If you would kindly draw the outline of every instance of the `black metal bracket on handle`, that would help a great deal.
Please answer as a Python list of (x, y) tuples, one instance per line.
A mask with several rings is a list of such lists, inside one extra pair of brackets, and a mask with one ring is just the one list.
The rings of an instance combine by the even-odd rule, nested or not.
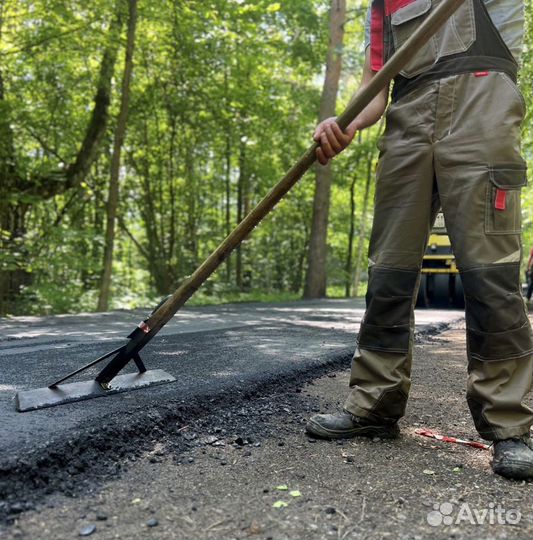
[(144, 322), (129, 335), (130, 341), (121, 349), (117, 353), (114, 357), (100, 372), (94, 379), (104, 388), (108, 387), (113, 378), (133, 359), (140, 373), (147, 372), (139, 353), (152, 338), (149, 333), (146, 333), (142, 330)]
[[(147, 370), (137, 350), (128, 352), (131, 342), (101, 356), (88, 364), (70, 373), (49, 385), (48, 389), (55, 389), (68, 380), (94, 366), (106, 359), (115, 355), (115, 356), (103, 370), (95, 377), (95, 381), (98, 382), (103, 389), (109, 389), (109, 385), (111, 381), (118, 373), (130, 360), (134, 361), (140, 374), (145, 373)], [(110, 369), (111, 366), (117, 366), (119, 363), (121, 367), (117, 369)]]
[[(108, 358), (114, 357), (100, 372), (94, 379), (104, 390), (109, 389), (112, 380), (130, 361), (134, 361), (140, 374), (145, 373), (147, 370), (139, 354), (142, 349), (157, 334), (151, 332), (147, 326), (146, 321), (142, 321), (128, 336), (130, 341), (124, 345), (101, 356), (93, 361), (61, 378), (48, 386), (49, 389), (55, 389), (64, 382), (94, 366)], [(150, 315), (154, 314), (166, 301), (168, 297), (165, 297), (152, 311)]]

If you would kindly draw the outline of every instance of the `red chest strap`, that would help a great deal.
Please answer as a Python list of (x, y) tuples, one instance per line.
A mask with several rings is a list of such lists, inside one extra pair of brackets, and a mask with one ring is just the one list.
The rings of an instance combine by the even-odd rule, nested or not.
[(370, 46), (370, 53), (371, 67), (372, 71), (378, 71), (383, 67), (385, 59), (385, 17), (389, 16), (404, 7), (414, 2), (416, 0), (373, 0), (371, 11)]
[(384, 10), (381, 2), (373, 2), (371, 14), (371, 29), (370, 52), (371, 70), (377, 72), (384, 66)]
[(389, 16), (397, 11), (402, 8), (414, 2), (416, 0), (385, 0), (385, 16)]

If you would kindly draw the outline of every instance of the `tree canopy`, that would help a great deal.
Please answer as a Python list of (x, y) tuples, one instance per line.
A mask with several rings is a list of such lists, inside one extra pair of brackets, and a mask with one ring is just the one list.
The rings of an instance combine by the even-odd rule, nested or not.
[[(156, 0), (136, 3), (136, 27), (127, 121), (118, 171), (119, 192), (113, 253), (110, 307), (119, 308), (151, 304), (173, 290), (215, 247), (309, 146), (318, 117), (329, 39), (329, 0), (292, 0), (286, 3), (269, 0)], [(0, 314), (61, 313), (96, 309), (103, 270), (112, 164), (124, 93), (125, 61), (131, 17), (131, 0), (0, 0)], [(312, 173), (308, 174), (203, 288), (196, 301), (217, 302), (227, 299), (295, 298), (302, 296), (310, 238), (314, 185)], [(377, 155), (376, 144), (382, 125), (369, 129), (334, 163), (327, 244), (328, 295), (354, 294), (364, 289), (367, 241), (372, 211), (373, 172)], [(337, 108), (340, 112), (357, 87), (363, 60), (365, 0), (348, 0), (343, 46), (336, 52), (343, 57)], [(530, 111), (524, 126), (525, 159), (532, 161), (533, 50), (528, 34), (520, 84)], [(527, 189), (524, 194), (525, 242), (533, 245), (533, 201)], [(528, 28), (531, 33), (532, 0), (527, 1)], [(354, 280), (362, 286), (354, 291)]]

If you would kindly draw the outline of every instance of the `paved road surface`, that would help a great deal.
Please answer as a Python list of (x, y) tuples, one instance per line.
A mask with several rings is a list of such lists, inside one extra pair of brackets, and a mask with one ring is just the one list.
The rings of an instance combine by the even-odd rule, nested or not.
[[(136, 408), (154, 405), (173, 399), (190, 399), (200, 396), (206, 397), (244, 385), (259, 385), (268, 378), (310, 368), (339, 356), (350, 356), (363, 311), (362, 299), (345, 300), (304, 301), (275, 304), (243, 304), (185, 309), (163, 330), (145, 350), (143, 357), (148, 368), (163, 368), (176, 377), (177, 381), (164, 386), (28, 413), (18, 413), (14, 411), (13, 395), (19, 390), (43, 387), (60, 375), (71, 371), (124, 342), (124, 338), (145, 315), (145, 311), (41, 317), (22, 317), (0, 320), (0, 355), (2, 366), (0, 385), (0, 411), (3, 421), (0, 426), (0, 456), (17, 448), (34, 447), (56, 437), (61, 437), (81, 424), (91, 423), (96, 427), (103, 418)], [(426, 331), (438, 324), (448, 323), (461, 317), (460, 312), (423, 310), (417, 313), (417, 329)], [(90, 378), (86, 373), (81, 380)]]

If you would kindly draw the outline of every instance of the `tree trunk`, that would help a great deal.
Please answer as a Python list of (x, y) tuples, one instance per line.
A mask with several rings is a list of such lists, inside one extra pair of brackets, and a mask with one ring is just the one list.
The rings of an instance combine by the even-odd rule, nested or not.
[[(231, 156), (232, 152), (231, 129), (231, 122), (226, 119), (225, 132), (225, 200), (225, 232), (227, 237), (230, 234), (232, 229), (231, 218)], [(229, 94), (228, 69), (226, 66), (224, 73), (224, 82), (226, 107), (229, 116)], [(226, 281), (229, 285), (231, 281), (231, 257), (228, 257), (225, 262)]]
[(350, 187), (350, 215), (349, 230), (347, 254), (345, 269), (345, 297), (348, 298), (351, 296), (352, 275), (352, 269), (353, 249), (355, 229), (355, 211), (356, 207), (355, 202), (355, 188), (357, 176), (354, 173)]
[[(304, 298), (318, 298), (326, 296), (326, 278), (327, 232), (328, 224), (332, 176), (331, 163), (326, 166), (316, 165), (316, 173), (311, 232), (308, 254), (308, 264), (304, 294)], [(344, 35), (344, 26), (346, 18), (346, 0), (332, 0), (331, 4), (330, 25), (330, 39), (326, 67), (326, 71), (320, 105), (319, 122), (327, 118), (335, 115), (336, 103), (342, 63), (342, 51)]]
[[(246, 138), (242, 136), (241, 140), (239, 156), (239, 175), (238, 182), (237, 205), (237, 224), (240, 223), (246, 214), (245, 207), (245, 201), (247, 197), (246, 192), (247, 177), (246, 164)], [(242, 291), (244, 287), (243, 280), (243, 261), (242, 246), (239, 246), (236, 250), (236, 285), (239, 291)]]
[(359, 236), (354, 281), (354, 295), (357, 296), (361, 276), (362, 264), (362, 258), (364, 246), (364, 242), (366, 237), (366, 225), (368, 209), (370, 189), (371, 182), (373, 175), (373, 168), (372, 168), (374, 157), (374, 150), (368, 154), (367, 169), (367, 173), (362, 213), (361, 218), (361, 223), (359, 232)]
[(168, 165), (169, 187), (170, 220), (168, 250), (168, 259), (171, 265), (174, 258), (177, 235), (177, 200), (178, 202), (177, 189), (175, 175), (174, 159), (176, 151), (177, 123), (176, 117), (173, 113), (169, 115), (169, 121), (171, 128), (170, 141), (168, 153)]
[(97, 310), (104, 311), (108, 310), (111, 283), (116, 217), (119, 200), (119, 179), (122, 147), (126, 133), (130, 98), (130, 86), (133, 68), (133, 58), (137, 17), (137, 0), (128, 0), (128, 6), (129, 14), (124, 72), (122, 84), (120, 108), (114, 138), (109, 191), (106, 210), (107, 214), (103, 268)]
[(191, 144), (187, 144), (185, 150), (185, 168), (187, 181), (186, 196), (187, 204), (186, 217), (186, 234), (185, 245), (188, 252), (186, 272), (187, 275), (193, 272), (198, 265), (199, 253), (199, 238), (198, 234), (199, 216), (199, 193), (197, 173), (195, 168), (194, 143), (191, 135)]
[[(345, 268), (345, 297), (348, 298), (351, 296), (351, 290), (353, 279), (352, 269), (353, 263), (353, 249), (355, 233), (355, 213), (356, 209), (355, 198), (355, 188), (357, 180), (357, 170), (361, 157), (361, 153), (358, 153), (358, 158), (354, 166), (354, 174), (350, 186), (350, 215), (347, 254)], [(358, 145), (361, 146), (362, 138), (362, 133), (358, 132)]]
[[(93, 205), (94, 203), (93, 214), (93, 220), (92, 225), (94, 232), (91, 249), (91, 259), (94, 261), (102, 261), (102, 248), (100, 239), (104, 237), (104, 231), (105, 209), (102, 203), (105, 199), (105, 194), (98, 180), (104, 176), (100, 171), (101, 167), (101, 160), (95, 163), (91, 188), (94, 194)], [(91, 271), (91, 282), (87, 284), (87, 290), (96, 288), (99, 285)]]

